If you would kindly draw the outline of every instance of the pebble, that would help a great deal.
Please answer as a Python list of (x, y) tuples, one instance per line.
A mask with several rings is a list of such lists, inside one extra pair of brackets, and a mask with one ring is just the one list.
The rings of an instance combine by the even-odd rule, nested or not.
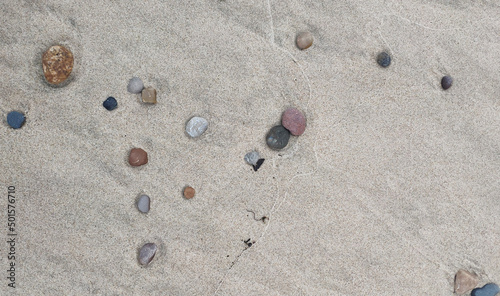
[(147, 195), (141, 195), (137, 201), (137, 207), (140, 212), (144, 213), (148, 213), (150, 209), (150, 197)]
[(443, 78), (442, 76), (441, 85), (444, 90), (450, 89), (449, 88), (452, 86), (453, 82), (453, 78), (450, 76), (444, 76)]
[(147, 152), (140, 148), (132, 148), (129, 155), (129, 164), (132, 166), (140, 166), (148, 163), (148, 159)]
[(470, 291), (477, 286), (479, 280), (477, 275), (462, 269), (461, 269), (456, 273), (455, 278), (454, 289), (456, 294), (462, 294), (466, 293)]
[(301, 111), (295, 108), (288, 108), (282, 115), (282, 123), (283, 127), (290, 131), (291, 134), (295, 136), (299, 136), (303, 134), (305, 130), (306, 126), (306, 119), (304, 115), (303, 115)]
[(142, 95), (141, 93), (142, 101), (145, 103), (155, 104), (157, 103), (156, 96), (156, 91), (154, 88), (150, 87), (149, 87), (142, 90)]
[(257, 151), (253, 151), (248, 153), (244, 156), (244, 160), (249, 164), (252, 165), (256, 165), (260, 157), (259, 153)]
[(142, 246), (139, 252), (138, 260), (140, 264), (145, 266), (149, 264), (153, 259), (156, 253), (157, 249), (157, 248), (156, 244), (152, 243), (146, 243), (146, 244)]
[(385, 67), (384, 68), (389, 66), (391, 62), (391, 58), (389, 54), (386, 52), (382, 52), (378, 54), (377, 58), (377, 62), (381, 67)]
[(481, 288), (477, 288), (473, 290), (472, 289), (471, 296), (493, 296), (498, 295), (496, 294), (500, 292), (500, 290), (499, 286), (493, 283), (488, 283), (490, 284), (487, 284)]
[(189, 186), (186, 186), (184, 189), (184, 190), (183, 194), (186, 199), (190, 199), (194, 197), (195, 195), (195, 189)]
[(23, 113), (16, 111), (12, 111), (8, 113), (7, 117), (7, 121), (8, 125), (14, 129), (18, 129), (21, 128), (25, 121), (25, 116)]
[(261, 158), (261, 160), (260, 158), (254, 166), (253, 164), (253, 168), (255, 172), (256, 171), (260, 168), (263, 163), (264, 163), (265, 159)]
[(266, 137), (266, 142), (268, 146), (272, 149), (277, 150), (282, 149), (287, 146), (290, 136), (290, 132), (281, 125), (279, 125), (272, 128), (271, 128)]
[(73, 67), (74, 60), (73, 55), (68, 49), (60, 45), (54, 45), (44, 52), (42, 56), (42, 64), (44, 75), (47, 81), (51, 84), (57, 85), (65, 81), (70, 75), (72, 71)]
[(103, 103), (103, 107), (109, 111), (111, 111), (117, 108), (117, 100), (113, 97), (108, 97)]
[(314, 38), (313, 40), (313, 35), (309, 32), (302, 32), (297, 35), (296, 40), (297, 47), (302, 50), (304, 50), (308, 48), (312, 45)]
[(141, 79), (137, 77), (132, 77), (134, 78), (130, 79), (127, 87), (127, 90), (131, 93), (139, 94), (144, 89), (144, 85)]
[(199, 137), (200, 136), (207, 130), (208, 126), (208, 121), (205, 119), (201, 117), (192, 117), (188, 122), (186, 125), (186, 130), (187, 134), (193, 138)]

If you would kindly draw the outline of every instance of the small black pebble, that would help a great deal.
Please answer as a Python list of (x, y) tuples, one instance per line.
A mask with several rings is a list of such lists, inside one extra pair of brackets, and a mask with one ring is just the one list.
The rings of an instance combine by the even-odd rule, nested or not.
[(452, 86), (453, 81), (452, 77), (448, 76), (444, 76), (441, 81), (441, 85), (444, 90), (446, 90)]
[(384, 68), (389, 66), (391, 62), (391, 58), (389, 54), (385, 52), (382, 52), (378, 54), (377, 58), (377, 62), (381, 67), (385, 67)]
[(109, 111), (111, 111), (117, 108), (117, 102), (115, 98), (113, 97), (108, 97), (103, 103), (103, 107), (107, 109)]
[(261, 158), (261, 160), (260, 158), (254, 166), (253, 164), (254, 171), (256, 171), (260, 168), (263, 163), (265, 159)]

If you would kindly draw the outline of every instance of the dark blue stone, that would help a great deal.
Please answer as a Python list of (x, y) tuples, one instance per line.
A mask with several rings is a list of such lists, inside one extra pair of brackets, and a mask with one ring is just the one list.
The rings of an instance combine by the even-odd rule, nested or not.
[(117, 109), (117, 102), (115, 98), (113, 97), (108, 97), (103, 103), (103, 107), (110, 111), (115, 109), (116, 107)]
[(378, 54), (377, 58), (377, 62), (381, 67), (385, 67), (384, 68), (389, 66), (391, 62), (391, 58), (389, 54), (385, 52), (382, 52)]
[(487, 284), (481, 288), (477, 288), (473, 290), (472, 289), (471, 296), (495, 296), (500, 290), (499, 286), (493, 283), (488, 283), (490, 284)]
[(452, 77), (448, 76), (444, 76), (441, 81), (441, 85), (444, 90), (446, 90), (452, 86), (453, 81)]
[(25, 117), (24, 114), (17, 111), (12, 111), (8, 113), (7, 118), (7, 122), (12, 128), (16, 129), (21, 128), (25, 121)]

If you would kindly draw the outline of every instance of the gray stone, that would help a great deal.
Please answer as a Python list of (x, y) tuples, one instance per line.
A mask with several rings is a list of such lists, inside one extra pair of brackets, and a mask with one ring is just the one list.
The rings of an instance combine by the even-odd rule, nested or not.
[(137, 207), (140, 212), (144, 213), (148, 213), (150, 209), (150, 200), (149, 196), (145, 195), (141, 195), (137, 201)]
[(256, 165), (260, 157), (259, 153), (257, 151), (254, 151), (247, 153), (244, 158), (244, 159), (248, 164), (252, 165)]
[(157, 249), (157, 248), (156, 244), (152, 243), (145, 243), (147, 244), (143, 245), (139, 252), (138, 260), (140, 264), (145, 266), (149, 264), (153, 259), (156, 253)]
[(130, 93), (133, 93), (137, 94), (141, 93), (144, 88), (144, 85), (141, 79), (137, 77), (132, 77), (134, 78), (130, 79), (128, 84), (127, 89)]
[(272, 128), (271, 128), (266, 137), (266, 142), (267, 144), (271, 149), (278, 150), (282, 149), (287, 146), (290, 136), (290, 132), (285, 128), (281, 125), (279, 125)]
[(207, 130), (208, 126), (208, 121), (205, 119), (201, 117), (194, 117), (190, 119), (186, 125), (186, 133), (191, 137), (195, 138), (200, 136)]

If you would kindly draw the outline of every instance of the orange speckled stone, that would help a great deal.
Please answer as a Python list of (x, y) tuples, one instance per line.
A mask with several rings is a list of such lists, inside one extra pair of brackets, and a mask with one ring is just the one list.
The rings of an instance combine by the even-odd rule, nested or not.
[(74, 60), (73, 55), (68, 49), (60, 45), (56, 45), (49, 48), (42, 56), (42, 63), (44, 75), (47, 81), (51, 84), (57, 85), (65, 81), (69, 77), (71, 73), (73, 68), (73, 64)]

